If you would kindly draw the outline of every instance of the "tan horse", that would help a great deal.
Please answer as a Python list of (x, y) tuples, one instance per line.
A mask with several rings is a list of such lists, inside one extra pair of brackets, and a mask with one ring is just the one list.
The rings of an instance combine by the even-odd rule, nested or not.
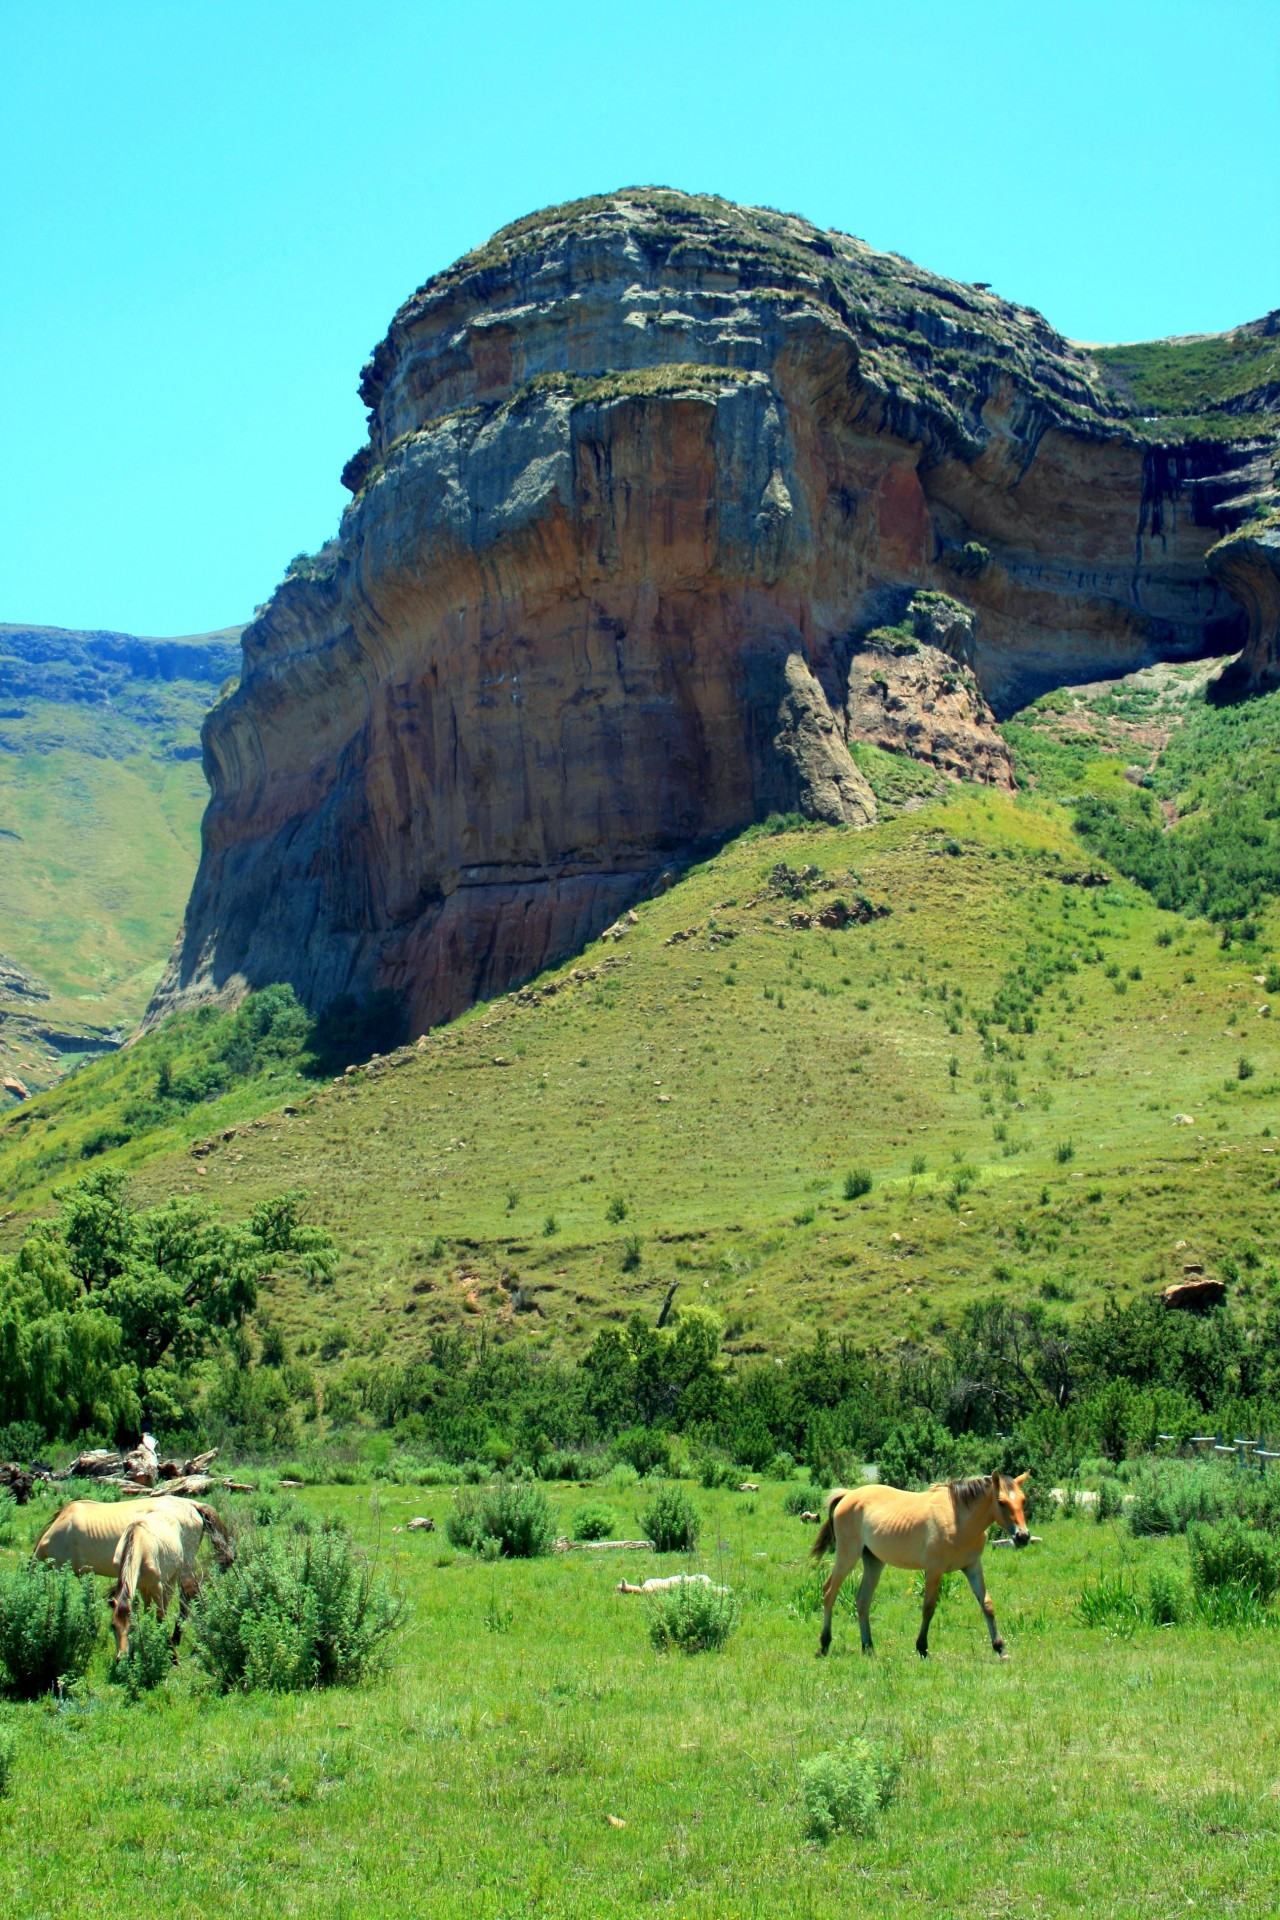
[[(220, 1516), (205, 1503), (165, 1496), (154, 1496), (117, 1502), (78, 1500), (68, 1503), (43, 1532), (34, 1549), (34, 1559), (70, 1566), (75, 1573), (90, 1572), (108, 1577), (121, 1576), (121, 1554), (130, 1531), (155, 1515), (162, 1535), (165, 1565), (169, 1567), (171, 1535), (178, 1541), (179, 1570), (161, 1582), (165, 1603), (158, 1608), (162, 1619), (175, 1582), (181, 1586), (181, 1610), (174, 1636), (175, 1649), (180, 1638), (182, 1621), (197, 1586), (196, 1557), (206, 1532), (220, 1567), (227, 1567), (235, 1560), (235, 1544)], [(144, 1598), (153, 1598), (154, 1584), (149, 1571), (143, 1585)], [(127, 1651), (127, 1607), (124, 1646)]]
[(833, 1611), (841, 1585), (861, 1556), (863, 1573), (856, 1598), (862, 1650), (871, 1652), (870, 1607), (884, 1565), (925, 1571), (922, 1623), (915, 1644), (920, 1657), (927, 1657), (929, 1628), (944, 1573), (962, 1569), (984, 1614), (994, 1652), (1003, 1659), (1006, 1652), (986, 1589), (981, 1561), (989, 1527), (996, 1522), (1006, 1528), (1015, 1548), (1025, 1547), (1029, 1540), (1022, 1489), (1027, 1473), (1014, 1479), (997, 1472), (989, 1476), (945, 1483), (918, 1493), (872, 1484), (852, 1491), (837, 1490), (829, 1497), (827, 1514), (812, 1549), (812, 1556), (820, 1559), (835, 1542), (836, 1562), (823, 1587), (824, 1614), (819, 1653), (824, 1656), (830, 1647)]
[(159, 1503), (132, 1521), (121, 1539), (116, 1558), (120, 1575), (112, 1609), (112, 1625), (119, 1659), (127, 1657), (133, 1600), (137, 1593), (155, 1608), (158, 1618), (163, 1621), (175, 1589), (181, 1587), (182, 1601), (171, 1645), (175, 1662), (186, 1607), (196, 1588), (195, 1553), (200, 1540), (178, 1514), (167, 1510)]

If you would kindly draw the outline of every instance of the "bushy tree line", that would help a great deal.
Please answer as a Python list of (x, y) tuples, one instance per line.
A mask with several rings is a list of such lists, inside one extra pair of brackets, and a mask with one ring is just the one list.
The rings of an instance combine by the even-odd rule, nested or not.
[(301, 1220), (302, 1195), (292, 1194), (261, 1202), (241, 1224), (229, 1225), (203, 1202), (176, 1198), (156, 1208), (139, 1209), (130, 1204), (123, 1175), (100, 1170), (66, 1193), (57, 1219), (33, 1225), (12, 1262), (0, 1261), (0, 1429), (8, 1425), (46, 1439), (88, 1434), (107, 1439), (132, 1435), (143, 1425), (178, 1431), (192, 1425), (199, 1363), (233, 1357), (236, 1337), (257, 1302), (260, 1280), (276, 1261), (293, 1258), (317, 1273), (330, 1270), (335, 1256), (327, 1235)]
[(406, 1446), (455, 1462), (473, 1459), (576, 1475), (582, 1453), (605, 1447), (643, 1472), (669, 1468), (674, 1450), (764, 1471), (780, 1453), (807, 1464), (820, 1482), (836, 1481), (855, 1460), (877, 1460), (886, 1479), (907, 1483), (998, 1464), (1068, 1473), (1087, 1455), (1121, 1456), (1154, 1445), (1162, 1432), (1183, 1439), (1203, 1429), (1280, 1431), (1280, 1311), (1272, 1307), (1253, 1325), (1222, 1309), (1200, 1317), (1171, 1313), (1153, 1298), (1104, 1309), (1069, 1323), (1038, 1305), (1024, 1309), (995, 1298), (971, 1305), (935, 1350), (905, 1346), (889, 1356), (870, 1352), (851, 1337), (822, 1335), (785, 1358), (735, 1369), (722, 1357), (718, 1323), (706, 1309), (687, 1309), (661, 1332), (636, 1313), (625, 1327), (603, 1330), (576, 1366), (553, 1360), (521, 1341), (441, 1335), (426, 1358), (406, 1366), (382, 1359), (349, 1362), (326, 1396), (332, 1418), (392, 1428)]

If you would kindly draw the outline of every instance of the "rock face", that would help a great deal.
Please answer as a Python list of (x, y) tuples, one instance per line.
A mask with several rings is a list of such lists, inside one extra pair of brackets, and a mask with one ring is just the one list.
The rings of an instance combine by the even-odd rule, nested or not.
[[(151, 1012), (285, 978), (313, 1005), (383, 987), (401, 995), (412, 1032), (516, 983), (604, 928), (675, 859), (774, 810), (864, 826), (876, 805), (849, 746), (860, 738), (924, 756), (947, 773), (1009, 783), (1012, 772), (990, 719), (1048, 685), (1230, 646), (1244, 622), (1204, 561), (1257, 446), (1145, 447), (1122, 416), (1093, 360), (1033, 313), (797, 219), (675, 193), (631, 191), (557, 209), (511, 227), (413, 295), (363, 372), (370, 438), (343, 474), (355, 497), (335, 542), (300, 564), (244, 633), (241, 686), (208, 717), (203, 743), (212, 796), (186, 926)], [(902, 623), (921, 588), (959, 610), (900, 653), (869, 637)]]
[(1248, 635), (1234, 678), (1240, 690), (1259, 690), (1280, 684), (1280, 515), (1272, 514), (1265, 520), (1251, 522), (1210, 549), (1207, 559), (1211, 575), (1242, 604), (1248, 619)]

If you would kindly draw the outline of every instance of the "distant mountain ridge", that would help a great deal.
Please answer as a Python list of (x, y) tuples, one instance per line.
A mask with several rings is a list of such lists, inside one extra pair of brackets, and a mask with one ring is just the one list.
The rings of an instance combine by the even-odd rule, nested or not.
[(200, 815), (207, 795), (200, 767), (199, 728), (218, 691), (239, 668), (239, 627), (189, 637), (145, 638), (109, 630), (86, 631), (0, 622), (0, 1081), (10, 1081), (0, 1105), (53, 1083), (69, 1064), (117, 1045), (136, 1024), (171, 942), (198, 854)]

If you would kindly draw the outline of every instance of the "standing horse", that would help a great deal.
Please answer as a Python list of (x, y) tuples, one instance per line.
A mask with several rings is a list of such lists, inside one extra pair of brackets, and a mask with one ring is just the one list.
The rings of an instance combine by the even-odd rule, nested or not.
[[(219, 1514), (205, 1503), (166, 1495), (117, 1502), (71, 1501), (39, 1536), (33, 1558), (70, 1566), (74, 1572), (122, 1577), (122, 1555), (131, 1531), (154, 1516), (158, 1526), (157, 1541), (167, 1572), (157, 1588), (149, 1570), (142, 1582), (143, 1597), (155, 1599), (162, 1619), (175, 1582), (181, 1586), (181, 1607), (172, 1643), (177, 1646), (186, 1612), (197, 1586), (196, 1557), (206, 1533), (220, 1567), (225, 1568), (235, 1560), (235, 1544)], [(143, 1564), (140, 1560), (129, 1590), (129, 1599), (142, 1576)], [(126, 1651), (129, 1610), (126, 1606), (124, 1647)], [(177, 1541), (177, 1562), (173, 1562), (173, 1541)]]
[(917, 1493), (874, 1484), (851, 1491), (837, 1490), (829, 1497), (827, 1515), (812, 1548), (812, 1558), (821, 1558), (835, 1542), (836, 1562), (823, 1587), (824, 1614), (819, 1653), (825, 1655), (831, 1643), (833, 1610), (841, 1585), (861, 1556), (863, 1573), (856, 1598), (862, 1650), (871, 1652), (870, 1607), (884, 1565), (925, 1571), (922, 1623), (915, 1644), (920, 1657), (927, 1657), (929, 1628), (944, 1573), (962, 1569), (984, 1614), (994, 1652), (1004, 1659), (1006, 1646), (998, 1631), (980, 1563), (989, 1527), (996, 1522), (1006, 1528), (1016, 1549), (1029, 1542), (1022, 1489), (1027, 1473), (1015, 1479), (999, 1473), (945, 1483)]
[(112, 1625), (119, 1659), (127, 1657), (133, 1599), (138, 1591), (155, 1609), (162, 1622), (175, 1588), (181, 1585), (183, 1599), (172, 1641), (173, 1658), (175, 1662), (185, 1608), (195, 1589), (195, 1549), (199, 1543), (178, 1515), (156, 1506), (133, 1520), (120, 1540), (116, 1561), (120, 1575), (112, 1607)]

